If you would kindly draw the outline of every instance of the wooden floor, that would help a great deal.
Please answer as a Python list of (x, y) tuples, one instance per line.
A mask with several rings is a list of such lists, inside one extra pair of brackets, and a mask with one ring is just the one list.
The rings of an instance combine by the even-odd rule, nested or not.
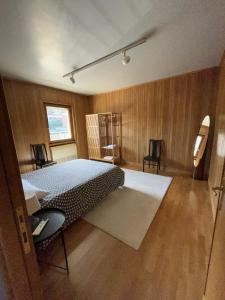
[[(80, 219), (66, 231), (65, 235), (69, 258), (70, 274), (67, 278), (65, 272), (41, 266), (41, 271), (45, 299), (58, 300), (68, 299), (109, 300), (140, 300), (144, 299), (157, 300), (186, 300), (202, 300), (212, 229), (212, 219), (207, 182), (194, 181), (190, 178), (176, 176), (154, 220), (149, 229), (141, 246), (137, 251), (84, 221)], [(48, 259), (63, 265), (63, 255), (60, 243), (56, 241), (52, 248), (48, 250)]]

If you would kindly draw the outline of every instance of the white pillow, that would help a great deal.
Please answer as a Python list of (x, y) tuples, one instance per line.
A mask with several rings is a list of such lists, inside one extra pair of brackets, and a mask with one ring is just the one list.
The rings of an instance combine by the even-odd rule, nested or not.
[(29, 194), (30, 196), (30, 193), (35, 193), (38, 199), (42, 199), (49, 194), (49, 192), (45, 190), (39, 188), (33, 185), (28, 181), (24, 179), (22, 179), (22, 183), (25, 197), (26, 199)]
[(41, 207), (41, 206), (36, 194), (33, 192), (26, 192), (25, 196), (26, 204), (29, 217), (30, 216), (34, 213), (38, 211)]

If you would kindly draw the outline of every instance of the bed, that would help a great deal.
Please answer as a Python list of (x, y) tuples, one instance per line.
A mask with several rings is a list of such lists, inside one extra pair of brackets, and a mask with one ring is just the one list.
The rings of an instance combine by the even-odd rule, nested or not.
[(22, 175), (22, 178), (25, 179), (37, 187), (45, 190), (50, 193), (41, 200), (41, 207), (58, 208), (63, 210), (66, 216), (65, 227), (66, 227), (93, 208), (106, 196), (120, 186), (124, 185), (124, 172), (117, 166), (105, 163), (82, 159), (78, 159), (27, 173)]

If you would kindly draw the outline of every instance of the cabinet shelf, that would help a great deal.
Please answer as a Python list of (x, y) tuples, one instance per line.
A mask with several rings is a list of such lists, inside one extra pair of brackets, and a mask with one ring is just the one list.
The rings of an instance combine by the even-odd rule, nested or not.
[(107, 150), (112, 150), (117, 148), (119, 146), (115, 144), (114, 145), (110, 144), (108, 145), (100, 147)]
[(115, 161), (120, 162), (121, 156), (120, 158), (121, 149), (120, 144), (121, 146), (121, 114), (109, 112), (110, 113), (103, 113), (88, 115), (86, 115), (86, 123), (87, 133), (89, 158), (92, 159), (111, 162), (115, 164)]

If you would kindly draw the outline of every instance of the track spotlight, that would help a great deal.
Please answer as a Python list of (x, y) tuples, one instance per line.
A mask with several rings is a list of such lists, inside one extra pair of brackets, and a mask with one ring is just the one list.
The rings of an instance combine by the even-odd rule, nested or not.
[(127, 55), (126, 56), (126, 51), (127, 51), (140, 45), (144, 43), (148, 40), (148, 37), (143, 37), (138, 40), (134, 41), (134, 42), (129, 44), (124, 47), (117, 50), (94, 61), (83, 66), (82, 67), (73, 69), (72, 71), (67, 73), (63, 75), (64, 79), (65, 77), (69, 77), (71, 82), (74, 84), (75, 83), (74, 74), (76, 74), (93, 66), (103, 62), (116, 56), (117, 55), (123, 54), (122, 60), (122, 64), (125, 65), (126, 65), (130, 62), (131, 58)]
[(130, 57), (126, 55), (126, 51), (123, 52), (122, 64), (125, 65), (126, 65), (130, 62), (131, 58)]
[(75, 81), (73, 73), (70, 78), (70, 80), (74, 85), (75, 83)]

